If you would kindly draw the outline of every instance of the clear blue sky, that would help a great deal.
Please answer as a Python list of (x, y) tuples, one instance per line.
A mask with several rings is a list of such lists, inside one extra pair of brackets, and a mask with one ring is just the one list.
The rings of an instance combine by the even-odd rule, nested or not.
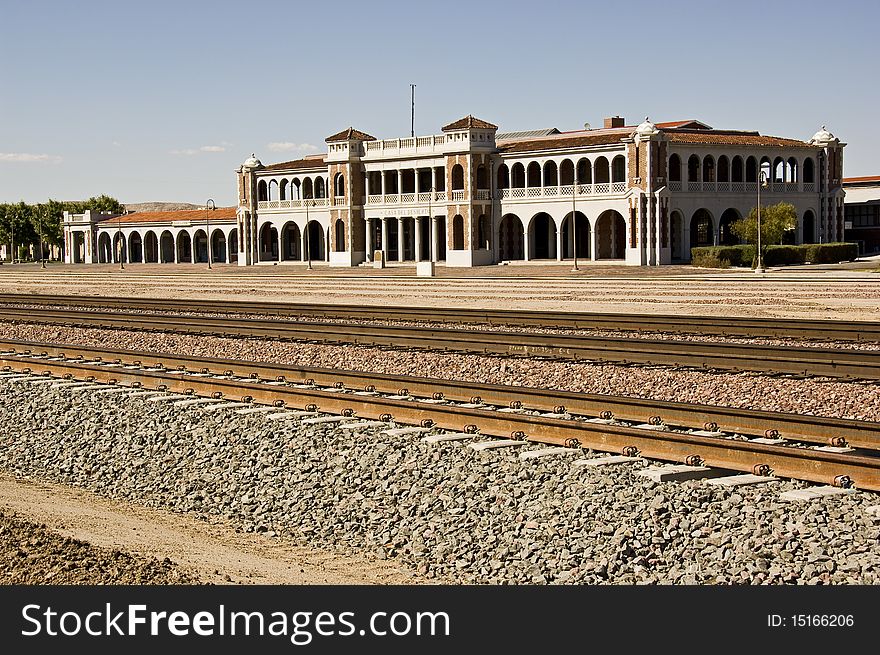
[(80, 199), (107, 192), (124, 202), (169, 201), (235, 203), (235, 168), (253, 151), (266, 164), (324, 150), (324, 137), (351, 125), (383, 139), (410, 134), (409, 83), (416, 83), (416, 134), (435, 134), (444, 123), (471, 113), (509, 130), (551, 127), (574, 129), (618, 113), (635, 125), (647, 114), (655, 121), (697, 118), (719, 128), (754, 129), (766, 134), (808, 139), (822, 124), (848, 144), (845, 163), (846, 176), (880, 174), (880, 135), (875, 117), (880, 106), (877, 46), (880, 3), (869, 1), (806, 2), (558, 1), (350, 1), (172, 2), (0, 0), (3, 30), (0, 45), (0, 202)]

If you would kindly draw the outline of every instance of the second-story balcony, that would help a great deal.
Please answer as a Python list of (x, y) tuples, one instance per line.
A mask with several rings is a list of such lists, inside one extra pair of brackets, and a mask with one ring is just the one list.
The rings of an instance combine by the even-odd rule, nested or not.
[(590, 196), (621, 195), (627, 192), (627, 182), (605, 182), (603, 183), (536, 187), (517, 187), (501, 189), (501, 199), (512, 201), (528, 201), (539, 199), (561, 200), (566, 198), (570, 199), (574, 192), (579, 196)]
[(438, 192), (433, 192), (406, 193), (398, 194), (377, 194), (367, 196), (367, 205), (391, 205), (426, 204), (430, 202), (442, 203), (447, 201), (447, 193), (444, 191)]
[(342, 198), (335, 199), (325, 198), (307, 198), (305, 199), (277, 200), (269, 200), (259, 201), (257, 206), (258, 210), (306, 209), (306, 202), (309, 208), (316, 207), (325, 207), (331, 204), (332, 200), (345, 200)]
[[(698, 193), (757, 193), (757, 182), (701, 181), (670, 181), (668, 185), (671, 192)], [(768, 182), (766, 186), (762, 188), (762, 193), (815, 193), (815, 183), (783, 182)]]

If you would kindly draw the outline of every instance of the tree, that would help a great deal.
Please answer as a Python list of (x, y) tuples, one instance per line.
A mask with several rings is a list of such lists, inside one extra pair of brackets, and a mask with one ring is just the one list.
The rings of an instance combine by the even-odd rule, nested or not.
[[(767, 245), (782, 243), (783, 236), (786, 231), (796, 229), (798, 224), (797, 214), (793, 204), (781, 202), (774, 205), (762, 206), (761, 211), (761, 246), (762, 256), (766, 253)], [(731, 227), (732, 232), (749, 244), (757, 244), (757, 209), (753, 207), (748, 216), (734, 222)]]
[(35, 243), (35, 232), (29, 219), (32, 210), (30, 205), (23, 202), (12, 204), (6, 204), (0, 215), (0, 239), (10, 244), (10, 258), (14, 259), (16, 254), (14, 250), (16, 244)]

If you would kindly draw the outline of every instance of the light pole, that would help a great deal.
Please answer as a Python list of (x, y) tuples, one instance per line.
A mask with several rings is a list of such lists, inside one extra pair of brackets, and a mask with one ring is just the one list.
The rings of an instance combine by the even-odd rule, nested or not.
[[(434, 229), (432, 217), (432, 199), (436, 189), (432, 186), (429, 193), (428, 204), (428, 214), (429, 222), (428, 220), (429, 232), (428, 240), (429, 248), (429, 253), (433, 254), (433, 250), (434, 240), (433, 233)], [(431, 255), (429, 254), (429, 260), (433, 261)]]
[(761, 202), (760, 198), (761, 194), (761, 187), (766, 184), (767, 176), (765, 172), (762, 169), (759, 173), (757, 188), (757, 206), (756, 210), (757, 214), (757, 262), (755, 270), (755, 273), (760, 274), (765, 272), (763, 265), (763, 261), (761, 247)]
[(209, 225), (209, 210), (215, 210), (215, 204), (213, 200), (209, 198), (206, 203), (206, 229), (208, 270), (212, 268), (211, 236)]
[(572, 272), (579, 272), (579, 269), (577, 261), (577, 238), (576, 215), (576, 202), (577, 182), (576, 169), (574, 172), (572, 190), (572, 214), (573, 246), (574, 266), (573, 264)]
[(39, 222), (40, 231), (39, 238), (39, 251), (41, 263), (41, 269), (45, 269), (46, 265), (44, 257), (43, 246), (43, 222), (42, 220), (43, 216), (41, 216)]

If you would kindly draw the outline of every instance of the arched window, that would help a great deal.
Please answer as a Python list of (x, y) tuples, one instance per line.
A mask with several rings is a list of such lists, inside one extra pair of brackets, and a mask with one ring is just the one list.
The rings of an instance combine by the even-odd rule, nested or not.
[(291, 183), (290, 188), (290, 198), (293, 200), (297, 200), (302, 198), (301, 191), (301, 183), (298, 178), (294, 178)]
[(271, 180), (268, 187), (268, 200), (273, 201), (278, 199), (278, 180)]
[(594, 163), (594, 169), (595, 183), (600, 184), (610, 182), (610, 174), (608, 160), (604, 157), (598, 157)]
[(560, 164), (559, 171), (561, 185), (566, 186), (574, 185), (574, 166), (571, 160), (566, 159)]
[(785, 165), (784, 161), (781, 157), (777, 157), (773, 162), (773, 169), (772, 174), (774, 183), (783, 183), (785, 180)]
[(263, 179), (258, 182), (258, 201), (268, 201), (268, 195), (267, 184)]
[(718, 160), (717, 165), (717, 181), (726, 183), (730, 181), (729, 162), (727, 157), (722, 155)]
[(336, 252), (344, 252), (346, 248), (345, 239), (345, 227), (343, 219), (336, 219), (334, 226), (334, 243)]
[(326, 189), (326, 185), (325, 181), (323, 177), (319, 177), (315, 179), (314, 188), (316, 198), (323, 198), (327, 197)]
[(703, 182), (715, 182), (715, 163), (714, 159), (711, 155), (707, 155), (703, 160), (703, 164), (702, 168), (703, 174)]
[(453, 165), (452, 174), (452, 178), (451, 182), (453, 191), (458, 190), (464, 190), (464, 176), (463, 167), (459, 164)]
[(744, 180), (743, 162), (742, 157), (738, 156), (733, 157), (732, 164), (732, 182), (743, 182)]
[(786, 181), (794, 183), (798, 182), (798, 163), (795, 157), (790, 157), (787, 162), (786, 175)]
[(534, 161), (528, 165), (527, 172), (527, 187), (541, 187), (541, 167), (539, 163)]
[(753, 182), (757, 182), (757, 162), (755, 157), (749, 156), (746, 162), (746, 182), (749, 183)]
[(286, 179), (282, 179), (279, 186), (280, 190), (280, 200), (289, 200), (288, 193), (288, 182)]
[(698, 182), (699, 180), (700, 158), (694, 154), (689, 157), (688, 162), (688, 182)]
[(303, 199), (313, 199), (313, 184), (311, 178), (304, 178), (302, 186), (302, 195)]
[(809, 157), (804, 160), (804, 182), (812, 184), (815, 181), (814, 176), (814, 163), (813, 158)]
[(681, 160), (678, 154), (673, 153), (670, 157), (668, 166), (669, 168), (669, 180), (681, 182)]
[(490, 243), (489, 241), (491, 232), (489, 228), (489, 218), (484, 214), (478, 218), (478, 231), (477, 248), (486, 250), (490, 249)]
[(452, 229), (453, 227), (453, 241), (452, 250), (464, 250), (464, 221), (462, 215), (456, 215), (453, 219)]
[(498, 169), (497, 174), (497, 185), (499, 189), (505, 189), (510, 187), (510, 173), (508, 168), (506, 164), (502, 164)]
[(763, 175), (768, 182), (772, 180), (772, 165), (769, 157), (761, 157), (760, 166), (760, 170)]
[(617, 155), (612, 161), (612, 182), (623, 182), (626, 178), (626, 169), (625, 158), (621, 155)]
[(523, 163), (518, 162), (513, 165), (511, 172), (511, 188), (525, 188), (525, 169)]
[(335, 197), (345, 197), (345, 181), (343, 173), (337, 173), (334, 179), (334, 193)]
[(489, 189), (488, 181), (488, 177), (487, 170), (486, 166), (481, 164), (477, 167), (476, 174), (476, 188), (482, 190)]
[(593, 178), (592, 164), (590, 160), (585, 158), (578, 160), (576, 174), (577, 172), (577, 184), (592, 184)]
[(552, 186), (558, 186), (558, 171), (556, 163), (553, 161), (548, 161), (544, 164), (543, 171), (543, 186), (547, 187)]

